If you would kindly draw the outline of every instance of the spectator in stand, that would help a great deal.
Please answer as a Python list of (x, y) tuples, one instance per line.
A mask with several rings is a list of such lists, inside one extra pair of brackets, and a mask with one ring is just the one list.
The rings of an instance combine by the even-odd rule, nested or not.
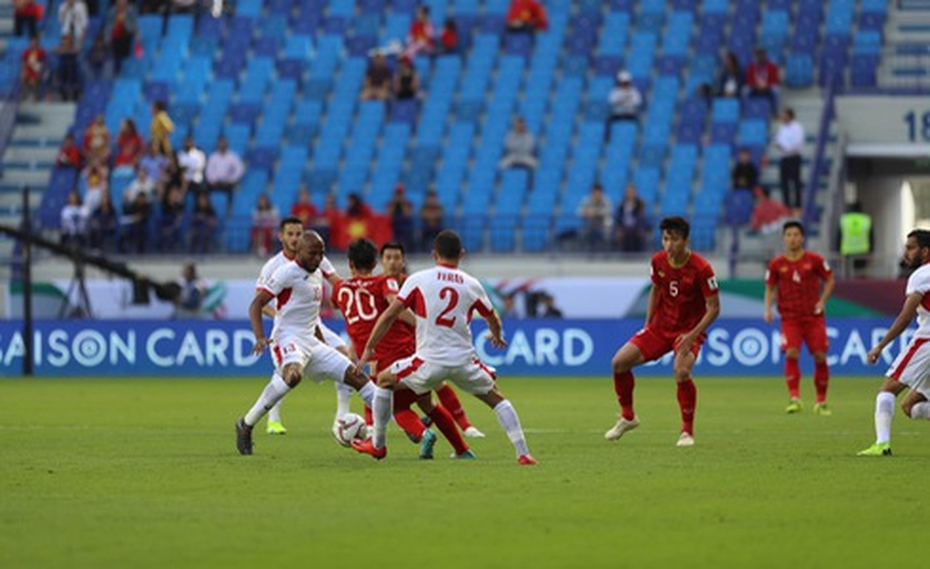
[(504, 142), (504, 149), (505, 153), (499, 164), (499, 168), (503, 169), (516, 168), (523, 168), (529, 171), (531, 179), (533, 172), (538, 165), (538, 161), (535, 155), (535, 140), (532, 134), (528, 132), (525, 121), (521, 116), (515, 119), (513, 128), (507, 135)]
[(226, 194), (227, 206), (226, 215), (231, 214), (234, 191), (244, 172), (243, 162), (237, 153), (229, 149), (227, 139), (222, 136), (218, 139), (216, 150), (210, 155), (206, 165), (206, 179), (211, 192), (222, 192)]
[(126, 188), (124, 192), (123, 199), (124, 204), (133, 202), (138, 194), (145, 193), (148, 201), (154, 203), (157, 196), (155, 181), (148, 177), (147, 171), (142, 168), (138, 168), (136, 172), (136, 176), (130, 184)]
[(403, 53), (403, 57), (411, 59), (416, 56), (422, 54), (428, 55), (432, 54), (435, 48), (435, 29), (429, 17), (430, 11), (428, 6), (422, 5), (417, 8), (414, 20), (411, 24), (406, 39), (407, 43)]
[(622, 252), (641, 252), (645, 250), (647, 224), (645, 202), (638, 196), (635, 186), (631, 184), (626, 187), (624, 198), (618, 206), (614, 222), (616, 229), (616, 240)]
[(787, 207), (797, 211), (802, 207), (802, 197), (803, 187), (801, 181), (801, 153), (805, 139), (805, 135), (803, 127), (796, 119), (793, 109), (787, 108), (782, 111), (781, 122), (775, 136), (775, 145), (780, 155), (780, 162), (779, 166), (782, 197), (784, 203)]
[(714, 97), (721, 97), (732, 98), (741, 96), (744, 87), (743, 70), (736, 55), (732, 51), (728, 51), (723, 54), (722, 66), (715, 79), (713, 85), (705, 83), (700, 87), (699, 92), (702, 97), (704, 97), (710, 106)]
[(444, 23), (439, 37), (438, 50), (440, 55), (450, 55), (459, 54), (460, 50), (459, 45), (459, 37), (456, 22), (451, 18), (447, 18)]
[(521, 33), (534, 33), (538, 31), (544, 31), (548, 29), (548, 19), (546, 11), (537, 0), (511, 0), (510, 4), (506, 17), (507, 30), (510, 32)]
[(435, 238), (444, 228), (444, 209), (435, 190), (428, 190), (425, 200), (420, 210), (421, 238), (419, 245), (419, 250), (424, 251), (428, 251), (432, 249)]
[(545, 318), (563, 318), (564, 316), (563, 312), (555, 304), (554, 297), (550, 294), (546, 292), (542, 292), (539, 297), (539, 302), (541, 305), (541, 313), (540, 317)]
[(152, 213), (152, 204), (145, 193), (138, 193), (133, 201), (124, 203), (124, 242), (121, 248), (121, 252), (133, 252), (141, 254), (145, 253), (148, 240), (149, 226)]
[(744, 190), (751, 191), (759, 184), (759, 168), (753, 163), (750, 151), (746, 148), (740, 148), (738, 154), (738, 159), (731, 172), (732, 186), (732, 190)]
[(299, 190), (297, 199), (291, 209), (290, 215), (300, 220), (305, 229), (312, 229), (318, 215), (317, 209), (311, 200), (311, 196), (309, 190), (304, 187)]
[(87, 127), (84, 132), (83, 138), (82, 151), (85, 162), (90, 163), (95, 162), (108, 163), (111, 151), (111, 142), (109, 130), (106, 126), (103, 115), (98, 115)]
[(117, 239), (119, 227), (119, 220), (110, 197), (109, 193), (102, 194), (100, 203), (96, 211), (91, 214), (88, 223), (88, 228), (89, 244), (92, 249), (100, 251), (110, 251), (115, 244)]
[(192, 136), (185, 137), (183, 150), (179, 151), (177, 156), (178, 164), (181, 168), (183, 172), (183, 181), (182, 190), (185, 195), (189, 192), (200, 193), (205, 192), (207, 188), (205, 182), (206, 156), (204, 152), (197, 147)]
[(182, 229), (184, 213), (184, 196), (179, 186), (171, 186), (165, 193), (161, 202), (161, 214), (159, 232), (159, 247), (162, 252), (170, 253), (178, 251), (182, 242)]
[(252, 251), (261, 257), (265, 257), (271, 252), (272, 248), (273, 238), (279, 222), (279, 215), (266, 192), (259, 195), (254, 211), (252, 215), (251, 244)]
[(82, 173), (84, 180), (86, 191), (84, 202), (89, 212), (95, 211), (98, 207), (102, 199), (102, 194), (109, 194), (109, 170), (103, 163), (96, 161), (89, 162)]
[(42, 10), (42, 6), (34, 2), (34, 0), (13, 0), (14, 10), (14, 33), (17, 38), (25, 34), (30, 38), (36, 36), (38, 32), (37, 21), (41, 18)]
[(769, 100), (771, 110), (773, 114), (777, 112), (778, 104), (778, 92), (780, 81), (778, 67), (768, 59), (766, 51), (758, 47), (755, 51), (755, 60), (747, 66), (746, 79), (747, 96), (752, 97), (763, 97)]
[(86, 240), (88, 213), (87, 209), (82, 205), (79, 193), (76, 191), (71, 191), (68, 196), (68, 201), (61, 211), (60, 218), (60, 243), (65, 246), (76, 248), (80, 248), (84, 247)]
[(603, 188), (598, 182), (592, 186), (590, 194), (582, 201), (576, 213), (582, 220), (583, 225), (581, 234), (582, 240), (591, 250), (603, 250), (606, 246), (612, 222), (612, 213), (613, 207), (609, 199), (604, 193)]
[(34, 35), (30, 37), (29, 46), (22, 52), (21, 83), (23, 91), (22, 95), (24, 99), (27, 97), (34, 101), (38, 100), (47, 71), (47, 56), (45, 51), (40, 45), (38, 37)]
[(172, 152), (170, 137), (175, 127), (170, 117), (167, 112), (167, 107), (165, 101), (155, 101), (152, 106), (152, 119), (150, 129), (151, 140), (156, 143), (160, 154), (164, 156), (170, 156)]
[(74, 40), (74, 45), (79, 48), (83, 43), (89, 20), (87, 5), (81, 0), (65, 0), (59, 5), (58, 16), (58, 21), (60, 25), (62, 37), (69, 35), (73, 36)]
[(380, 100), (385, 101), (390, 98), (392, 85), (391, 72), (387, 65), (386, 58), (380, 51), (376, 51), (370, 59), (365, 75), (363, 88), (360, 96), (362, 100)]
[(349, 234), (351, 240), (366, 237), (368, 233), (368, 223), (372, 218), (374, 214), (372, 210), (357, 193), (351, 193), (348, 197), (346, 210), (344, 218), (346, 222), (346, 228)]
[(76, 170), (80, 170), (82, 166), (82, 162), (80, 150), (75, 142), (73, 133), (67, 133), (56, 157), (55, 166), (61, 168), (72, 168)]
[(419, 96), (420, 88), (420, 83), (419, 76), (413, 64), (412, 59), (404, 57), (400, 59), (399, 66), (394, 78), (394, 95), (397, 100), (405, 100), (414, 99)]
[(106, 34), (112, 49), (115, 75), (120, 75), (123, 61), (131, 55), (138, 29), (137, 13), (136, 7), (127, 0), (118, 0), (111, 6), (108, 12), (106, 26)]
[(210, 247), (214, 233), (218, 225), (218, 219), (208, 194), (204, 193), (196, 195), (195, 202), (190, 228), (191, 236), (189, 248), (191, 253), (207, 254), (210, 250)]
[(135, 170), (139, 164), (145, 149), (145, 143), (138, 131), (134, 121), (130, 118), (126, 118), (121, 123), (116, 142), (117, 152), (114, 162), (114, 175), (122, 175)]
[(96, 80), (104, 78), (104, 72), (110, 58), (110, 48), (104, 35), (99, 33), (94, 36), (91, 47), (87, 51), (84, 59), (87, 64), (87, 68), (91, 71), (91, 76)]
[(161, 184), (163, 178), (169, 162), (167, 158), (159, 153), (159, 149), (157, 143), (153, 141), (148, 144), (145, 153), (141, 157), (138, 163), (138, 167), (146, 170), (150, 179), (152, 179), (157, 184)]
[(176, 300), (177, 311), (175, 317), (178, 318), (200, 318), (204, 299), (207, 294), (207, 286), (205, 282), (197, 276), (196, 266), (193, 261), (187, 261), (182, 268), (182, 277), (178, 282), (180, 288), (180, 292)]
[(638, 121), (638, 117), (642, 104), (642, 95), (632, 82), (632, 75), (625, 70), (618, 73), (616, 85), (609, 94), (610, 114), (608, 119), (605, 139), (610, 140), (611, 124), (616, 121)]
[(331, 243), (334, 231), (338, 228), (341, 223), (343, 215), (338, 207), (334, 195), (327, 195), (324, 202), (324, 207), (322, 212), (313, 228), (319, 233), (326, 243)]
[(387, 205), (387, 213), (391, 219), (391, 224), (394, 236), (394, 240), (402, 244), (406, 250), (413, 250), (414, 225), (413, 214), (413, 205), (410, 200), (406, 198), (406, 190), (404, 184), (396, 184), (393, 196)]
[(59, 93), (63, 101), (75, 101), (78, 99), (80, 90), (80, 82), (79, 63), (78, 58), (79, 50), (73, 36), (69, 34), (61, 35), (61, 43), (55, 48), (54, 53), (58, 56), (57, 79)]

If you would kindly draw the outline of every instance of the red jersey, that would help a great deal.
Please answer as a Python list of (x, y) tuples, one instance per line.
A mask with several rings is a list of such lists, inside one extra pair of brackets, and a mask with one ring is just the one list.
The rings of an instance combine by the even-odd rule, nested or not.
[[(389, 305), (388, 295), (397, 294), (400, 288), (397, 280), (392, 277), (381, 275), (369, 277), (355, 277), (342, 281), (334, 288), (332, 298), (344, 316), (346, 324), (346, 330), (358, 355), (362, 353), (377, 320)], [(416, 340), (413, 328), (397, 319), (375, 349), (374, 359), (379, 362), (379, 369), (384, 368), (386, 364), (411, 355), (416, 351)]]
[(652, 319), (647, 325), (668, 332), (685, 333), (693, 329), (706, 313), (706, 298), (718, 294), (718, 285), (712, 266), (701, 256), (692, 252), (683, 266), (676, 268), (671, 265), (666, 252), (662, 251), (653, 256), (651, 263), (651, 279), (658, 295)]
[(766, 285), (777, 287), (777, 306), (782, 318), (796, 318), (814, 315), (814, 308), (820, 298), (823, 283), (831, 277), (832, 271), (827, 261), (818, 254), (805, 250), (797, 261), (791, 261), (784, 255), (780, 255), (770, 262), (766, 275)]

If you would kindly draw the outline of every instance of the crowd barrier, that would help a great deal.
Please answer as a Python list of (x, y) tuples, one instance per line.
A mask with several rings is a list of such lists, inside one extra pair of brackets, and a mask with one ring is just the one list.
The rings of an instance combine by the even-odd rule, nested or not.
[[(219, 377), (268, 375), (272, 366), (269, 355), (253, 356), (253, 336), (247, 321), (47, 321), (35, 322), (33, 358), (36, 376), (114, 376)], [(473, 322), (477, 354), (503, 376), (532, 376), (606, 377), (610, 375), (610, 360), (615, 351), (642, 326), (642, 319), (598, 320), (508, 319), (503, 323), (509, 346), (502, 350), (493, 348), (487, 339), (484, 321)], [(719, 320), (710, 330), (695, 371), (695, 375), (740, 377), (781, 375), (783, 366), (780, 329), (756, 319)], [(868, 366), (865, 354), (890, 325), (891, 319), (840, 318), (827, 322), (830, 341), (829, 362), (833, 375), (879, 376), (912, 335), (911, 329), (885, 351), (883, 364)], [(0, 375), (20, 376), (25, 349), (20, 321), (0, 321)], [(639, 376), (667, 376), (671, 374), (671, 356), (637, 370)], [(809, 370), (809, 355), (802, 355), (802, 369)], [(337, 331), (342, 331), (342, 321), (327, 322)]]

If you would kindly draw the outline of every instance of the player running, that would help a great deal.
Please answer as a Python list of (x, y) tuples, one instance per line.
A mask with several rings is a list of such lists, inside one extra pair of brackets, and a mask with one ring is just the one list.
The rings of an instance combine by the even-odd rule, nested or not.
[[(310, 231), (303, 234), (297, 244), (295, 260), (280, 267), (260, 286), (249, 308), (249, 316), (255, 338), (254, 353), (260, 353), (270, 346), (277, 372), (248, 413), (236, 422), (237, 448), (242, 455), (252, 454), (252, 428), (265, 414), (292, 389), (298, 385), (305, 374), (315, 380), (329, 379), (351, 385), (367, 403), (371, 402), (374, 390), (373, 383), (353, 366), (350, 360), (324, 342), (319, 326), (319, 316), (323, 293), (323, 280), (318, 270), (324, 255), (324, 243), (316, 232)], [(272, 300), (276, 300), (276, 317), (270, 340), (265, 335), (262, 322), (263, 308)]]
[(910, 389), (901, 406), (905, 414), (912, 419), (930, 419), (930, 317), (930, 230), (913, 230), (907, 235), (903, 260), (914, 270), (907, 282), (905, 300), (898, 316), (879, 343), (867, 353), (869, 363), (874, 364), (878, 362), (884, 349), (907, 329), (916, 316), (918, 327), (913, 337), (888, 370), (885, 379), (876, 398), (874, 421), (877, 441), (868, 448), (859, 452), (858, 456), (888, 456), (892, 454), (890, 439), (896, 396), (906, 389)]
[[(472, 425), (456, 393), (452, 387), (443, 382), (435, 391), (439, 398), (442, 406), (450, 413), (462, 431), (465, 437), (476, 438), (485, 438), (484, 433)], [(389, 242), (381, 247), (380, 254), (383, 273), (394, 278), (400, 286), (407, 279), (405, 251), (403, 245), (398, 242)], [(384, 370), (388, 366), (382, 366)]]
[(803, 406), (800, 394), (800, 369), (798, 360), (802, 343), (806, 344), (815, 362), (814, 381), (816, 393), (815, 413), (824, 416), (832, 414), (826, 401), (829, 378), (827, 359), (828, 341), (824, 314), (826, 303), (834, 288), (835, 282), (833, 272), (826, 260), (818, 254), (804, 249), (805, 233), (803, 225), (797, 221), (788, 221), (783, 226), (783, 237), (785, 253), (771, 260), (766, 273), (766, 285), (764, 305), (764, 320), (768, 323), (773, 322), (772, 301), (777, 291), (778, 312), (781, 316), (781, 325), (785, 358), (785, 377), (789, 394), (789, 403), (785, 411), (790, 414), (800, 412)]
[[(282, 245), (282, 250), (266, 262), (263, 266), (256, 284), (256, 289), (261, 289), (276, 269), (294, 260), (296, 253), (296, 247), (304, 232), (303, 224), (297, 217), (286, 217), (280, 222), (279, 239)], [(353, 389), (339, 382), (335, 383), (337, 394), (337, 410), (333, 428), (334, 434), (338, 422), (349, 410), (349, 402)], [(267, 429), (267, 434), (286, 434), (287, 430), (283, 424), (280, 412), (284, 399), (278, 401), (268, 414)], [(320, 327), (326, 343), (351, 358), (348, 348), (340, 336), (329, 329), (320, 321)], [(339, 277), (330, 261), (324, 256), (319, 268), (325, 278), (334, 285), (339, 281)], [(262, 313), (274, 320), (277, 311), (270, 305), (266, 305)]]
[(712, 267), (704, 258), (689, 249), (690, 224), (684, 219), (678, 216), (665, 218), (660, 222), (663, 250), (652, 257), (650, 270), (652, 283), (648, 301), (645, 326), (615, 353), (612, 360), (614, 387), (622, 412), (615, 426), (605, 433), (605, 439), (616, 440), (640, 424), (633, 407), (634, 376), (631, 369), (641, 364), (658, 359), (674, 349), (675, 356), (673, 365), (682, 422), (677, 446), (686, 447), (695, 445), (693, 424), (697, 397), (696, 388), (691, 376), (691, 371), (706, 335), (706, 330), (717, 317), (720, 311), (717, 281)]
[[(333, 301), (345, 316), (346, 328), (356, 350), (361, 352), (369, 338), (376, 321), (394, 299), (400, 287), (396, 279), (388, 275), (372, 276), (377, 264), (378, 251), (374, 243), (366, 239), (352, 241), (348, 248), (347, 254), (352, 277), (339, 283), (333, 291)], [(431, 459), (437, 438), (436, 434), (425, 426), (416, 413), (410, 409), (415, 401), (451, 443), (455, 451), (454, 458), (470, 458), (474, 457), (458, 430), (450, 413), (441, 406), (433, 405), (429, 392), (418, 396), (408, 390), (395, 395), (393, 403), (393, 415), (395, 420), (411, 439), (421, 444), (420, 458)], [(376, 375), (378, 369), (388, 369), (395, 361), (410, 356), (415, 352), (416, 344), (414, 329), (417, 319), (408, 311), (403, 311), (387, 332), (375, 353), (371, 365), (372, 375)]]
[(516, 451), (518, 464), (533, 465), (537, 462), (529, 452), (516, 410), (496, 387), (493, 370), (480, 361), (475, 354), (469, 324), (475, 311), (486, 319), (490, 332), (491, 343), (496, 347), (505, 347), (500, 319), (479, 281), (457, 268), (465, 253), (459, 236), (451, 230), (442, 230), (434, 241), (433, 257), (438, 266), (412, 274), (402, 286), (397, 296), (379, 318), (363, 351), (358, 365), (360, 370), (375, 354), (375, 349), (395, 321), (407, 307), (416, 315), (416, 354), (398, 361), (379, 373), (373, 404), (374, 421), (373, 438), (363, 441), (353, 441), (352, 446), (358, 451), (382, 460), (387, 454), (386, 429), (390, 418), (392, 392), (409, 389), (418, 394), (427, 393), (445, 379), (452, 381), (461, 389), (474, 395), (493, 409)]

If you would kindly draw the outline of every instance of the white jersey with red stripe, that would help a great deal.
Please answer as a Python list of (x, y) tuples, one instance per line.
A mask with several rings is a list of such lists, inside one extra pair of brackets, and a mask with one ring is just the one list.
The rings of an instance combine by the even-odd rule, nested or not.
[(433, 268), (414, 273), (403, 284), (397, 298), (414, 312), (417, 318), (416, 334), (417, 344), (417, 356), (426, 361), (447, 366), (463, 365), (472, 362), (475, 354), (469, 324), (475, 311), (486, 317), (494, 310), (490, 300), (479, 281), (455, 267), (441, 264)]
[(924, 296), (917, 308), (917, 314), (918, 328), (914, 337), (925, 338), (930, 338), (930, 293), (930, 264), (924, 264), (911, 274), (907, 282), (906, 291), (906, 295), (910, 295), (916, 293)]
[(272, 337), (277, 338), (285, 336), (307, 336), (315, 339), (315, 334), (310, 333), (320, 325), (320, 309), (323, 298), (323, 281), (319, 270), (309, 272), (296, 261), (290, 261), (276, 269), (271, 276), (259, 284), (258, 288), (272, 295), (274, 299), (276, 314)]

